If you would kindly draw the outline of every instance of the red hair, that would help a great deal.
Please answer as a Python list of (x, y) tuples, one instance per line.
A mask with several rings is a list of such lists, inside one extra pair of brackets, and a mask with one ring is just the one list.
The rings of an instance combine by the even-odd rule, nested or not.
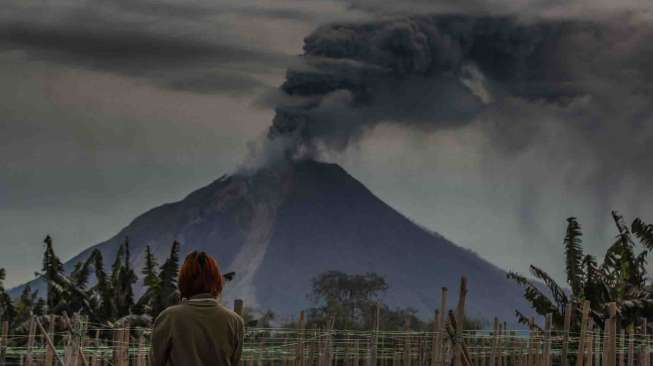
[(222, 292), (224, 284), (224, 280), (217, 263), (215, 259), (204, 252), (192, 251), (186, 258), (179, 272), (178, 285), (182, 298), (189, 298), (198, 294), (209, 293), (216, 297)]

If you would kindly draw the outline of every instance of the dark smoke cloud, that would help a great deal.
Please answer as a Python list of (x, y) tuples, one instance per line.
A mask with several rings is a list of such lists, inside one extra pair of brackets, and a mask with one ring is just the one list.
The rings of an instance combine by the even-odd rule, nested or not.
[[(201, 93), (214, 93), (236, 95), (251, 95), (266, 89), (272, 89), (277, 80), (271, 82), (270, 75), (277, 75), (292, 62), (295, 47), (290, 51), (280, 50), (277, 44), (272, 45), (257, 41), (256, 36), (273, 23), (278, 27), (293, 25), (312, 29), (315, 22), (325, 21), (335, 16), (334, 11), (319, 12), (323, 6), (320, 0), (311, 1), (304, 6), (298, 6), (291, 0), (283, 0), (272, 6), (264, 6), (255, 2), (239, 3), (202, 0), (179, 1), (175, 0), (94, 0), (87, 2), (44, 2), (36, 0), (8, 0), (3, 6), (3, 11), (0, 15), (0, 53), (16, 51), (23, 52), (33, 60), (55, 63), (151, 81), (161, 87)], [(242, 29), (248, 30), (253, 34), (245, 34)]]
[[(380, 123), (394, 123), (429, 131), (445, 128), (454, 128), (485, 120), (499, 148), (509, 151), (525, 147), (544, 125), (552, 123), (567, 124), (571, 134), (589, 134), (597, 145), (604, 131), (643, 129), (653, 110), (648, 104), (653, 74), (647, 66), (653, 59), (653, 47), (647, 40), (653, 35), (652, 26), (626, 17), (607, 21), (539, 19), (527, 20), (508, 16), (433, 15), (353, 24), (336, 24), (321, 27), (305, 39), (303, 59), (306, 65), (288, 71), (286, 82), (282, 85), (283, 99), (278, 105), (270, 136), (292, 136), (291, 153), (331, 149), (344, 149)], [(648, 162), (648, 149), (638, 152)]]

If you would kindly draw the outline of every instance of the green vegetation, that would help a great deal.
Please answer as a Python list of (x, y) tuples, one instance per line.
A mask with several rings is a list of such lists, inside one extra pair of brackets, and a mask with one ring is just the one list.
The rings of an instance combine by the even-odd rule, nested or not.
[[(130, 246), (128, 237), (120, 246), (111, 267), (111, 274), (105, 271), (102, 253), (96, 249), (84, 261), (76, 263), (69, 275), (65, 273), (63, 264), (55, 252), (52, 238), (48, 235), (44, 241), (45, 247), (41, 273), (35, 274), (46, 282), (46, 294), (42, 297), (27, 284), (19, 297), (13, 302), (3, 287), (6, 272), (0, 268), (0, 319), (8, 319), (13, 327), (18, 328), (28, 320), (31, 315), (74, 313), (80, 312), (88, 316), (90, 321), (107, 324), (112, 323), (126, 317), (141, 317), (144, 322), (156, 317), (163, 309), (176, 301), (176, 281), (178, 268), (179, 242), (173, 242), (170, 255), (161, 267), (157, 268), (156, 261), (148, 245), (145, 265), (143, 269), (145, 290), (144, 295), (136, 302), (132, 286), (137, 282), (137, 277), (130, 263)], [(93, 273), (95, 278), (95, 283), (91, 285), (90, 280)]]
[[(508, 277), (523, 285), (525, 290), (524, 295), (538, 314), (552, 313), (555, 326), (562, 327), (564, 319), (564, 310), (568, 303), (573, 304), (574, 314), (574, 329), (579, 327), (582, 302), (589, 299), (591, 306), (591, 315), (601, 328), (607, 316), (607, 303), (616, 303), (622, 327), (635, 324), (642, 318), (649, 318), (653, 313), (653, 286), (647, 278), (647, 254), (653, 247), (653, 225), (644, 223), (641, 219), (635, 219), (629, 227), (625, 224), (622, 216), (613, 210), (612, 215), (617, 231), (615, 242), (607, 250), (600, 265), (594, 256), (584, 253), (581, 227), (576, 218), (572, 217), (567, 219), (567, 229), (563, 243), (566, 261), (566, 272), (568, 291), (558, 284), (543, 270), (535, 266), (530, 266), (531, 275), (543, 282), (543, 286), (532, 281), (517, 273), (509, 273)], [(527, 324), (529, 319), (517, 311), (517, 316), (522, 323)], [(543, 290), (544, 286), (548, 291), (547, 295)]]

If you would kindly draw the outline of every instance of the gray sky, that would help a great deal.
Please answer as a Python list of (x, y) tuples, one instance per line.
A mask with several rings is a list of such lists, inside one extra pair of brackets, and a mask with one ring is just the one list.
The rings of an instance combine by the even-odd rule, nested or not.
[[(42, 239), (47, 232), (55, 238), (58, 252), (64, 259), (114, 234), (139, 214), (161, 203), (175, 200), (239, 166), (248, 150), (247, 144), (257, 139), (268, 130), (275, 112), (266, 100), (285, 79), (286, 68), (297, 64), (304, 38), (319, 26), (335, 22), (362, 22), (402, 13), (511, 11), (523, 17), (574, 18), (603, 21), (620, 14), (639, 32), (620, 33), (605, 53), (632, 61), (635, 66), (653, 55), (631, 56), (648, 33), (652, 7), (643, 1), (582, 1), (474, 0), (455, 2), (410, 0), (397, 10), (393, 2), (374, 0), (331, 1), (323, 0), (238, 1), (170, 0), (38, 1), (10, 0), (0, 18), (0, 236), (0, 266), (8, 269), (8, 286), (30, 279), (40, 266)], [(635, 94), (624, 88), (607, 113), (615, 123), (600, 123), (602, 117), (592, 115), (580, 96), (572, 109), (516, 100), (490, 115), (457, 128), (430, 130), (383, 122), (366, 129), (357, 143), (323, 154), (323, 159), (340, 163), (379, 196), (417, 222), (474, 251), (504, 268), (525, 271), (530, 262), (562, 275), (561, 244), (566, 216), (577, 216), (585, 227), (587, 247), (597, 254), (609, 245), (613, 237), (609, 209), (619, 209), (630, 219), (636, 216), (653, 222), (650, 180), (652, 130), (649, 123), (650, 79), (644, 79)], [(567, 118), (574, 112), (580, 121), (600, 121), (572, 130), (555, 121)], [(602, 81), (607, 67), (602, 64), (596, 80)], [(500, 142), (507, 139), (523, 142), (517, 146)]]

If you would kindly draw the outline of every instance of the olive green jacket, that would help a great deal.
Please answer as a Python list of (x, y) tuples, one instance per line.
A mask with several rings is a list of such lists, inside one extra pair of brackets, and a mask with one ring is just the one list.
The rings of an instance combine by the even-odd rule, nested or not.
[(237, 366), (241, 358), (244, 335), (244, 323), (242, 318), (234, 312), (224, 307), (208, 294), (195, 296), (176, 305), (169, 307), (158, 316), (153, 327), (152, 336), (151, 366)]

